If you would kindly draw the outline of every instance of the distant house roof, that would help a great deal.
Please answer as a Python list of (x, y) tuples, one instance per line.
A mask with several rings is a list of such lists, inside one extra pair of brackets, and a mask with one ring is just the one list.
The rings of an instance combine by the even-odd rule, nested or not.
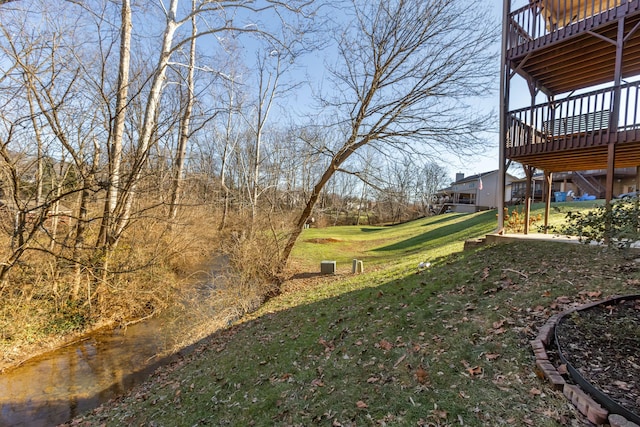
[[(499, 170), (492, 170), (494, 171), (489, 171), (469, 176), (464, 176), (458, 179), (445, 188), (439, 189), (437, 193), (445, 194), (450, 193), (454, 191), (454, 186), (462, 184), (479, 180), (481, 178), (491, 175), (499, 173)], [(509, 181), (514, 181), (518, 179), (518, 178), (512, 175), (507, 173), (506, 175)], [(461, 173), (457, 175), (462, 175)]]
[(495, 170), (493, 171), (485, 172), (478, 174), (469, 176), (455, 181), (453, 184), (457, 184), (474, 181), (474, 180), (478, 180), (479, 178), (499, 172), (499, 170)]

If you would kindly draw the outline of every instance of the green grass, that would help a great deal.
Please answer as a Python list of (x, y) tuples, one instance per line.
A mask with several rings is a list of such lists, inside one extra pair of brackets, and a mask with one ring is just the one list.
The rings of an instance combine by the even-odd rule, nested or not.
[[(302, 239), (333, 238), (340, 241), (307, 251), (302, 244), (296, 250), (297, 257), (350, 261), (355, 251), (378, 267), (356, 277), (351, 274), (315, 280), (303, 288), (273, 299), (242, 323), (205, 339), (194, 352), (177, 364), (160, 369), (151, 380), (116, 401), (76, 421), (79, 425), (246, 426), (325, 426), (508, 425), (554, 426), (577, 417), (563, 396), (535, 376), (533, 355), (528, 343), (550, 316), (601, 292), (600, 297), (639, 291), (640, 268), (621, 253), (598, 247), (548, 242), (522, 242), (457, 253), (461, 240), (496, 226), (494, 214), (449, 215), (398, 226), (309, 230)], [(416, 260), (432, 260), (431, 269), (416, 271)]]
[(399, 258), (411, 257), (413, 262), (416, 255), (430, 252), (430, 256), (447, 254), (462, 248), (464, 240), (486, 234), (496, 229), (495, 210), (472, 214), (447, 214), (393, 226), (347, 226), (305, 230), (294, 249), (293, 256), (298, 263), (308, 269), (317, 269), (321, 260), (335, 260), (339, 266), (350, 271), (352, 259), (364, 260), (366, 265), (378, 266), (390, 263), (397, 263)]

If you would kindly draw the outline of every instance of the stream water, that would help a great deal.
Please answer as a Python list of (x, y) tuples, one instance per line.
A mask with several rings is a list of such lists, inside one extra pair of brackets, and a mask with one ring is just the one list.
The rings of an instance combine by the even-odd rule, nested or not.
[[(29, 360), (19, 366), (0, 375), (0, 426), (23, 426), (28, 427), (55, 426), (93, 408), (120, 394), (147, 378), (160, 361), (158, 355), (174, 348), (184, 335), (185, 329), (193, 325), (188, 321), (177, 322), (165, 316), (148, 320), (123, 328), (98, 332), (90, 335), (81, 341)], [(207, 314), (207, 298), (200, 298), (200, 304), (206, 307), (190, 307), (189, 311)], [(198, 284), (199, 291), (207, 293), (214, 288), (212, 284)], [(221, 285), (219, 277), (215, 285)], [(220, 264), (216, 260), (215, 265), (219, 268)]]

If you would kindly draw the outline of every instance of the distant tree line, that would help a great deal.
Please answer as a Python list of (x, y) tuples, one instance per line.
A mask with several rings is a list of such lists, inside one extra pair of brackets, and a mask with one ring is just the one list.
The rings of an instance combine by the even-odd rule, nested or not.
[[(0, 253), (0, 292), (21, 292), (20, 283), (35, 282), (46, 273), (47, 287), (63, 301), (77, 301), (96, 310), (137, 272), (148, 272), (171, 257), (179, 257), (188, 244), (184, 235), (210, 235), (230, 245), (263, 238), (272, 248), (273, 275), (281, 274), (304, 224), (315, 214), (329, 224), (393, 223), (428, 214), (431, 197), (445, 182), (446, 169), (438, 164), (438, 152), (471, 153), (483, 144), (481, 133), (491, 127), (486, 116), (471, 112), (464, 99), (485, 93), (492, 87), (490, 46), (496, 34), (488, 19), (453, 0), (381, 2), (259, 1), (100, 0), (47, 2), (49, 1), (0, 1), (0, 160), (2, 239), (7, 243)], [(329, 70), (331, 90), (309, 86), (299, 67), (301, 58), (320, 52), (332, 43), (339, 50), (335, 66)], [(294, 111), (293, 100), (302, 89), (317, 93), (313, 109)], [(336, 7), (342, 8), (346, 19), (332, 22)]]

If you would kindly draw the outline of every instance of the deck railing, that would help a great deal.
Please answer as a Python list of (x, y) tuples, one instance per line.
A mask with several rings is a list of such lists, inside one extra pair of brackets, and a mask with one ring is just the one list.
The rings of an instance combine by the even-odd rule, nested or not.
[[(555, 140), (579, 136), (584, 139), (609, 133), (620, 133), (633, 130), (640, 131), (640, 110), (639, 101), (640, 81), (622, 84), (619, 91), (620, 101), (616, 120), (614, 108), (615, 88), (611, 87), (542, 104), (527, 108), (511, 111), (508, 116), (506, 144), (506, 148), (511, 148), (544, 143)], [(609, 142), (614, 142), (616, 137), (612, 140), (610, 136)]]
[[(509, 29), (508, 48), (512, 49), (534, 40), (554, 33), (561, 29), (569, 27), (573, 24), (580, 22), (586, 23), (591, 18), (591, 25), (600, 23), (604, 20), (611, 19), (616, 16), (616, 8), (638, 2), (638, 0), (530, 0), (529, 4), (510, 13), (509, 18)], [(594, 22), (595, 17), (599, 18)], [(621, 11), (626, 12), (626, 9)]]

